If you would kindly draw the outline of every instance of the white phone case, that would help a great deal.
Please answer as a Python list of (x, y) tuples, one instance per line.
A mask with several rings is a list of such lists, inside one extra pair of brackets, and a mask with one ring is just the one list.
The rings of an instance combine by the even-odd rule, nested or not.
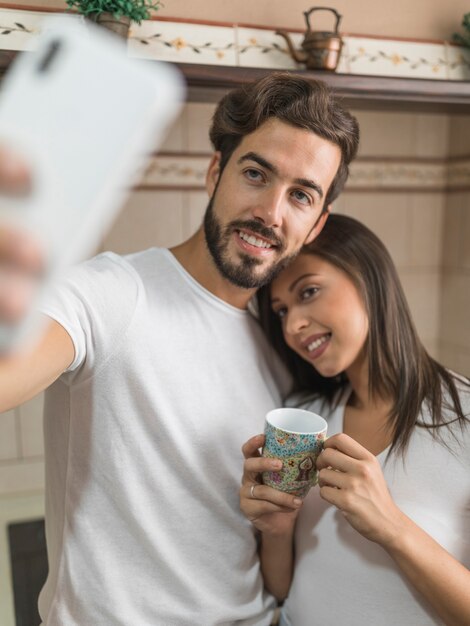
[(23, 155), (32, 168), (33, 188), (29, 197), (13, 200), (0, 192), (0, 220), (14, 222), (34, 233), (43, 242), (48, 252), (48, 270), (30, 314), (15, 327), (0, 323), (0, 352), (10, 348), (31, 334), (36, 317), (34, 311), (57, 272), (92, 253), (143, 170), (150, 154), (156, 149), (169, 125), (179, 113), (184, 97), (183, 82), (178, 72), (167, 64), (128, 59), (122, 42), (93, 24), (86, 25), (75, 18), (55, 17), (44, 22), (36, 51), (20, 55), (5, 78), (0, 93), (0, 143)]

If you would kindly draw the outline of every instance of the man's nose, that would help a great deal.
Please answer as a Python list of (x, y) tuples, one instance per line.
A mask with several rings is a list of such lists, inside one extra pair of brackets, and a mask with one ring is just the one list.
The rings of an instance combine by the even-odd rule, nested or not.
[(284, 207), (283, 206), (283, 199), (284, 195), (282, 191), (275, 188), (265, 190), (255, 207), (253, 209), (253, 214), (254, 218), (262, 223), (266, 226), (272, 228), (280, 228), (282, 224)]

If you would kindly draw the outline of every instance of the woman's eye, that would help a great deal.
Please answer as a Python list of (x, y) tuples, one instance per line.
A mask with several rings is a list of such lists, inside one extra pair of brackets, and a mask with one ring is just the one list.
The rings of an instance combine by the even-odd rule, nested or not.
[(282, 320), (286, 315), (287, 313), (287, 309), (285, 308), (281, 308), (277, 310), (272, 311), (277, 318)]
[(309, 196), (304, 192), (300, 190), (296, 190), (291, 194), (294, 196), (295, 200), (303, 204), (310, 204), (311, 200)]
[(307, 300), (315, 295), (319, 290), (319, 288), (315, 287), (310, 287), (303, 290), (302, 291), (300, 295), (301, 300)]

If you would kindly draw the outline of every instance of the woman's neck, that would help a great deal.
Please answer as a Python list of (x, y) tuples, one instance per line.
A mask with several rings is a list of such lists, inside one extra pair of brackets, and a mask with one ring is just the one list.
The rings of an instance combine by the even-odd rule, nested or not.
[(349, 381), (352, 388), (352, 392), (348, 400), (344, 415), (343, 428), (344, 432), (352, 437), (376, 456), (389, 446), (393, 438), (393, 433), (389, 423), (390, 412), (393, 405), (392, 398), (386, 398), (377, 393), (370, 394), (367, 359), (364, 359), (346, 372)]

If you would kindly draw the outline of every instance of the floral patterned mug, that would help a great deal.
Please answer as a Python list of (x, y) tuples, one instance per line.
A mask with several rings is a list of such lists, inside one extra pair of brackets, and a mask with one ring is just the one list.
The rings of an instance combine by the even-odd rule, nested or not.
[(323, 447), (327, 429), (327, 423), (321, 416), (306, 410), (294, 408), (282, 408), (270, 411), (266, 417), (265, 431), (266, 439), (262, 454), (266, 457), (280, 459), (284, 463), (282, 468), (279, 472), (269, 471), (262, 474), (263, 483), (280, 490), (303, 498), (317, 482), (316, 460)]

